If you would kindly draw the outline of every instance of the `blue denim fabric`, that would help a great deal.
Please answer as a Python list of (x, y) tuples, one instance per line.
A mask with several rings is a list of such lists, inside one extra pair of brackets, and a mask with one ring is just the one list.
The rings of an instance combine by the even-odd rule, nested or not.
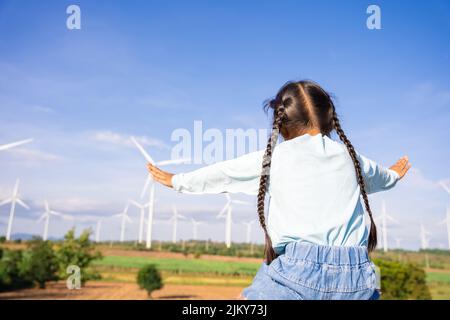
[(285, 253), (277, 257), (270, 265), (262, 264), (251, 285), (242, 292), (243, 297), (250, 300), (372, 300), (377, 300), (380, 296), (377, 287), (377, 282), (374, 264), (370, 261), (366, 247), (336, 247), (315, 245), (303, 242), (293, 242), (286, 245)]

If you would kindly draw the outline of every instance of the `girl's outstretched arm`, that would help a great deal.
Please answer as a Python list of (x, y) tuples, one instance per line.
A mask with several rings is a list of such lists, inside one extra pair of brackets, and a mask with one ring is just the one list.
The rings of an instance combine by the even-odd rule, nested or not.
[(179, 192), (195, 194), (215, 194), (224, 192), (235, 193), (243, 193), (252, 195), (256, 195), (258, 191), (262, 165), (262, 159), (265, 151), (263, 150), (247, 154), (237, 158), (216, 163), (187, 173), (173, 174), (162, 170), (154, 166), (149, 163), (147, 166), (155, 181), (172, 188)]
[(390, 189), (402, 178), (403, 178), (411, 166), (407, 156), (401, 158), (393, 165), (389, 168), (385, 168), (373, 161), (359, 154), (357, 154), (363, 173), (366, 189), (367, 193), (373, 193)]

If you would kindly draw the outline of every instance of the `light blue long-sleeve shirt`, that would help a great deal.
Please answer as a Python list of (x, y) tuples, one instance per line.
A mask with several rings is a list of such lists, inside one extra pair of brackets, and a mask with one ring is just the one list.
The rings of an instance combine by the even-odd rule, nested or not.
[[(344, 145), (320, 134), (314, 135), (305, 134), (290, 140), (284, 141), (277, 145), (273, 151), (268, 192), (269, 197), (268, 220), (267, 226), (274, 248), (278, 253), (282, 253), (286, 244), (292, 241), (305, 241), (320, 245), (337, 246), (366, 246), (368, 239), (367, 219), (360, 197), (360, 191), (353, 163)], [(215, 194), (224, 192), (254, 195), (258, 193), (264, 150), (259, 150), (234, 159), (216, 163), (191, 172), (177, 174), (172, 177), (173, 188), (179, 192), (197, 194)], [(358, 155), (364, 178), (367, 193), (372, 193), (392, 188), (399, 179), (399, 175), (394, 171), (383, 167), (359, 154)]]

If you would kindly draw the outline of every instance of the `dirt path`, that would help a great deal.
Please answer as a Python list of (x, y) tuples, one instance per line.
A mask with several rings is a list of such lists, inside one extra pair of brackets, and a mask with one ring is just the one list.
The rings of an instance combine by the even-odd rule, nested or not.
[[(28, 289), (11, 292), (0, 293), (0, 299), (22, 299), (45, 300), (142, 300), (147, 298), (145, 291), (139, 289), (138, 285), (131, 283), (105, 282), (92, 281), (86, 284), (86, 286), (79, 290), (68, 290), (65, 285), (65, 282), (55, 282), (47, 284), (47, 289)], [(212, 286), (177, 285), (165, 285), (163, 289), (155, 292), (152, 296), (156, 299), (220, 299), (235, 299), (243, 289), (239, 287)]]

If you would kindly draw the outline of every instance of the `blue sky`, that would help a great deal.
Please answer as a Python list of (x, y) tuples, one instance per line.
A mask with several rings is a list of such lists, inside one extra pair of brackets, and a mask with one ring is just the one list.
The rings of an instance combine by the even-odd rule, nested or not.
[[(390, 242), (399, 237), (405, 247), (417, 249), (420, 220), (431, 231), (431, 246), (446, 245), (445, 228), (436, 224), (444, 218), (449, 196), (435, 182), (449, 179), (450, 87), (450, 4), (446, 1), (221, 1), (0, 1), (0, 144), (31, 137), (36, 138), (32, 144), (0, 154), (0, 199), (8, 195), (16, 178), (21, 177), (21, 194), (32, 206), (31, 211), (19, 210), (14, 232), (41, 232), (42, 226), (35, 223), (45, 198), (58, 210), (81, 216), (104, 216), (120, 212), (128, 198), (137, 198), (145, 178), (144, 161), (126, 139), (132, 134), (146, 139), (146, 147), (156, 159), (167, 159), (174, 144), (169, 137), (176, 128), (192, 129), (194, 120), (202, 120), (204, 128), (268, 128), (269, 122), (261, 107), (263, 100), (272, 96), (286, 80), (307, 78), (315, 80), (337, 97), (337, 107), (345, 130), (358, 151), (386, 166), (404, 154), (408, 154), (415, 170), (392, 191), (371, 197), (374, 212), (379, 211), (381, 199), (385, 199), (388, 210), (400, 223), (390, 227)], [(210, 222), (210, 228), (199, 228), (199, 236), (205, 238), (223, 234), (223, 222), (214, 218), (224, 203), (223, 196), (186, 196), (158, 187), (156, 218), (163, 220), (169, 217), (171, 201), (177, 203), (186, 215)], [(366, 9), (372, 3), (381, 7), (382, 30), (366, 29)], [(81, 7), (82, 30), (68, 30), (66, 9), (72, 3)], [(235, 221), (248, 220), (255, 216), (253, 208), (236, 208)], [(54, 219), (50, 228), (50, 235), (60, 236), (69, 224)], [(155, 231), (156, 238), (170, 238), (170, 224), (161, 221)], [(110, 221), (104, 235), (118, 236), (118, 221)], [(0, 207), (0, 230), (5, 229), (8, 207)], [(232, 233), (235, 240), (244, 240), (244, 228), (238, 225)], [(181, 237), (190, 238), (191, 226), (184, 222), (179, 233)], [(127, 233), (127, 238), (134, 238), (137, 226), (135, 218)], [(191, 165), (168, 168), (176, 172), (198, 168)], [(263, 239), (254, 227), (253, 237), (256, 242)]]

